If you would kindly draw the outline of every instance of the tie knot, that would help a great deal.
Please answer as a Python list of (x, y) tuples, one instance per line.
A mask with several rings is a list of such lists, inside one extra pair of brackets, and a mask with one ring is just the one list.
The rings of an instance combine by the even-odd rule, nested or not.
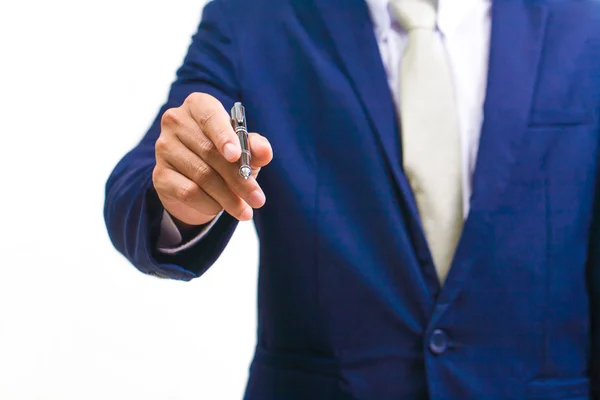
[(406, 31), (410, 31), (414, 29), (421, 29), (434, 30), (436, 25), (436, 8), (432, 0), (390, 0), (390, 5), (392, 13), (398, 22)]

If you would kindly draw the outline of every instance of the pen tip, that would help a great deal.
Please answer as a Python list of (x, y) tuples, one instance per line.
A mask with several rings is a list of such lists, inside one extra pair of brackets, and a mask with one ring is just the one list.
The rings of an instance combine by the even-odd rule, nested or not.
[(251, 175), (251, 170), (248, 166), (244, 166), (240, 168), (240, 174), (243, 178), (247, 180)]

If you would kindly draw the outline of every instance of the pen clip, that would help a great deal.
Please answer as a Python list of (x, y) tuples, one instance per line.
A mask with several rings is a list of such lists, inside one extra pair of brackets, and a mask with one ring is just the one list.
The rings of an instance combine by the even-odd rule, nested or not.
[(245, 109), (242, 104), (243, 103), (237, 102), (236, 102), (233, 107), (231, 111), (231, 117), (236, 127), (239, 126), (246, 128), (246, 124)]

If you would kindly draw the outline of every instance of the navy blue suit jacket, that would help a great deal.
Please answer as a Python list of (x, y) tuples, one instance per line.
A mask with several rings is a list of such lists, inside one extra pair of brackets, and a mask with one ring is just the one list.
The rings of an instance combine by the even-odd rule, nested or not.
[(228, 108), (239, 99), (247, 106), (250, 129), (264, 134), (272, 144), (276, 157), (258, 178), (269, 201), (254, 216), (260, 242), (259, 317), (257, 346), (246, 394), (247, 400), (524, 399), (586, 399), (600, 380), (594, 361), (600, 359), (598, 323), (600, 280), (600, 195), (596, 194), (600, 137), (600, 2), (596, 0), (494, 0), (487, 95), (470, 211), (446, 285), (441, 289), (421, 229), (413, 196), (402, 168), (399, 126), (366, 5), (363, 0), (216, 0), (209, 4), (165, 105), (146, 136), (117, 166), (107, 184), (105, 218), (114, 245), (142, 272), (186, 281), (202, 275), (221, 254), (237, 224), (226, 214), (198, 245), (175, 256), (155, 252), (162, 209), (150, 181), (155, 162), (154, 149), (163, 110), (180, 105), (191, 92), (206, 92), (218, 98)]

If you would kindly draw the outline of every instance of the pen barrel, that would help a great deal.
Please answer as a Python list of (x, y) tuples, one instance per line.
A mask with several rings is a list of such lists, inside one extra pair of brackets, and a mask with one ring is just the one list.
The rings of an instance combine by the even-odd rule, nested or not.
[(243, 106), (240, 102), (236, 102), (231, 111), (231, 123), (239, 139), (241, 147), (241, 156), (239, 160), (239, 173), (243, 178), (248, 179), (251, 174), (251, 153), (246, 122), (245, 108)]
[(239, 163), (241, 167), (245, 166), (250, 167), (251, 161), (251, 155), (248, 134), (247, 130), (242, 127), (236, 128), (236, 133), (239, 139), (242, 151), (241, 156)]

